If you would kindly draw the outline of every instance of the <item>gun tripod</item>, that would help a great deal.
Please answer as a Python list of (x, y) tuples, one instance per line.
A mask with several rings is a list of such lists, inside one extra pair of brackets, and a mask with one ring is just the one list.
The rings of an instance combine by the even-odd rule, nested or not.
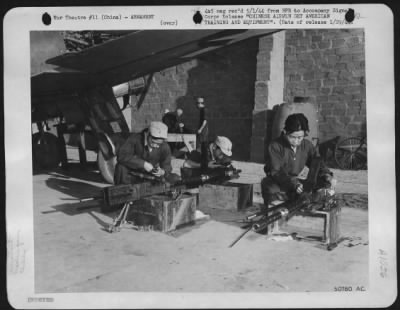
[(123, 207), (121, 211), (118, 216), (114, 219), (113, 223), (108, 227), (108, 231), (111, 233), (120, 231), (120, 230), (123, 225), (130, 224), (135, 229), (139, 228), (138, 227), (138, 226), (133, 225), (133, 222), (128, 222), (126, 219), (130, 209), (133, 203), (131, 202), (126, 202)]
[(135, 230), (146, 231), (153, 230), (153, 225), (135, 225), (133, 221), (128, 221), (127, 219), (128, 213), (129, 215), (130, 208), (135, 203), (131, 202), (126, 202), (118, 216), (114, 219), (113, 223), (108, 227), (108, 232), (112, 233), (115, 232), (119, 232), (125, 225), (129, 225), (129, 227), (135, 229)]

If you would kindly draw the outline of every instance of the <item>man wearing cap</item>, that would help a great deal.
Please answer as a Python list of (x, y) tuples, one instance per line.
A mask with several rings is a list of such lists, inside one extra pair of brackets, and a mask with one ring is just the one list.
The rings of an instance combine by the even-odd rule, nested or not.
[(190, 150), (186, 157), (183, 167), (188, 168), (200, 168), (204, 171), (208, 168), (212, 168), (224, 166), (228, 166), (231, 164), (232, 148), (232, 143), (227, 137), (221, 136), (217, 136), (215, 140), (208, 145), (206, 154), (207, 156), (207, 167), (202, 167), (202, 155), (199, 151), (195, 150), (194, 151)]
[(131, 171), (146, 172), (155, 176), (168, 178), (171, 174), (172, 169), (171, 162), (171, 151), (166, 141), (168, 128), (163, 122), (151, 122), (147, 132), (145, 131), (140, 134), (132, 133), (122, 145), (117, 152), (117, 163), (114, 175), (114, 184), (129, 184), (141, 182), (143, 180), (136, 176), (130, 174)]

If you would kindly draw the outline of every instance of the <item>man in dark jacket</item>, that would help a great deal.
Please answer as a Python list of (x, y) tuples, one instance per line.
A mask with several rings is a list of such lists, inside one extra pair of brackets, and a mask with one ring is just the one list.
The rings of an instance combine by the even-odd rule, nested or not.
[(199, 125), (197, 131), (197, 137), (200, 144), (201, 152), (202, 156), (201, 157), (201, 169), (204, 170), (207, 165), (207, 157), (208, 135), (208, 124), (206, 116), (206, 111), (204, 102), (204, 98), (200, 97), (197, 97), (196, 100), (197, 107), (199, 111)]
[(162, 118), (162, 122), (167, 125), (169, 134), (170, 133), (182, 133), (183, 131), (184, 124), (182, 120), (183, 110), (179, 107), (176, 111), (172, 112), (171, 112), (167, 110), (166, 111)]
[[(289, 115), (285, 122), (285, 126), (281, 136), (270, 143), (268, 150), (268, 161), (265, 167), (267, 177), (262, 180), (261, 187), (265, 206), (275, 200), (279, 200), (286, 195), (290, 197), (303, 192), (303, 184), (299, 176), (305, 167), (309, 167), (313, 158), (316, 157), (316, 151), (312, 143), (304, 138), (309, 133), (308, 119), (301, 113)], [(317, 187), (330, 187), (333, 174), (324, 165), (319, 172), (318, 182)]]
[(171, 163), (171, 151), (166, 141), (167, 137), (167, 126), (161, 122), (151, 122), (149, 129), (141, 134), (132, 133), (117, 151), (117, 164), (115, 168), (114, 179), (115, 184), (131, 184), (144, 181), (140, 178), (132, 175), (129, 172), (134, 171), (146, 173), (159, 177), (164, 177), (168, 180), (171, 175), (172, 168)]

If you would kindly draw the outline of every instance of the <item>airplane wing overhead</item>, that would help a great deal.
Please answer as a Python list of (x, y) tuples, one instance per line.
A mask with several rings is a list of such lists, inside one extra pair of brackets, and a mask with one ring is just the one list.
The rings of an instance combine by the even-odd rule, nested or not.
[(187, 61), (202, 54), (254, 37), (266, 35), (280, 30), (278, 29), (255, 29), (217, 30), (145, 30), (133, 32), (126, 35), (86, 49), (80, 52), (68, 53), (48, 59), (45, 63), (71, 70), (76, 72), (64, 72), (54, 73), (44, 72), (32, 77), (32, 94), (40, 95), (44, 93), (61, 92), (72, 90), (78, 90), (97, 85), (107, 84), (113, 86)]
[(33, 97), (37, 96), (56, 95), (56, 94), (76, 92), (82, 90), (95, 86), (95, 80), (91, 78), (91, 75), (85, 73), (67, 72), (61, 72), (54, 71), (50, 72), (44, 72), (37, 75), (31, 77), (31, 92)]
[(208, 36), (221, 32), (216, 30), (194, 31), (180, 31), (168, 30), (164, 31), (156, 30), (143, 30), (125, 36), (85, 50), (81, 52), (61, 55), (48, 60), (46, 63), (91, 73), (96, 73), (103, 72), (122, 65), (125, 65), (138, 60), (154, 56), (176, 47), (203, 39)]

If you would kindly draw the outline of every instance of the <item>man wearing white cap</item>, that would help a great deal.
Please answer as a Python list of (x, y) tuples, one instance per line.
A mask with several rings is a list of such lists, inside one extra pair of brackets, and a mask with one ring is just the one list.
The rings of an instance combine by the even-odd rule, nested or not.
[(208, 145), (206, 154), (208, 166), (206, 167), (201, 167), (201, 162), (202, 154), (198, 151), (192, 151), (187, 154), (186, 158), (187, 158), (182, 167), (189, 168), (202, 168), (203, 170), (207, 168), (212, 168), (222, 166), (227, 166), (231, 164), (232, 148), (232, 142), (227, 137), (221, 136), (217, 136), (215, 140)]
[(171, 173), (172, 169), (171, 162), (171, 151), (166, 141), (168, 129), (164, 123), (160, 122), (151, 122), (148, 131), (144, 131), (142, 134), (132, 133), (122, 145), (117, 152), (117, 163), (114, 175), (114, 184), (130, 184), (142, 181), (141, 179), (130, 174), (131, 171), (146, 172), (158, 177), (168, 177)]

